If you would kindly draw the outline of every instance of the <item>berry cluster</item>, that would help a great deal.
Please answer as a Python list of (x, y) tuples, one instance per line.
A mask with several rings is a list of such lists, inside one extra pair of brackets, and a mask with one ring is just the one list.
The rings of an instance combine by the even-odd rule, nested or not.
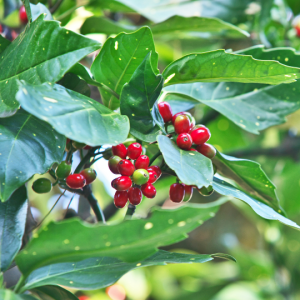
[(142, 146), (138, 143), (132, 143), (127, 148), (123, 143), (112, 147), (112, 152), (113, 156), (109, 159), (109, 167), (112, 173), (122, 175), (111, 182), (112, 187), (117, 190), (114, 196), (114, 203), (116, 207), (123, 208), (126, 204), (128, 200), (132, 205), (136, 205), (140, 204), (143, 195), (148, 198), (154, 198), (156, 194), (156, 190), (153, 185), (159, 178), (162, 172), (158, 166), (149, 166), (150, 161), (148, 155), (142, 155)]

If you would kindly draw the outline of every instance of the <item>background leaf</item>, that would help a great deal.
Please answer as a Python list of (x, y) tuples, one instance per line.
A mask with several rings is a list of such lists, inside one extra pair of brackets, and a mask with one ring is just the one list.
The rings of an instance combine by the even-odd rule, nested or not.
[[(157, 252), (157, 247), (171, 244), (186, 238), (186, 233), (197, 227), (206, 220), (214, 216), (219, 207), (212, 207), (197, 209), (191, 205), (174, 210), (155, 209), (149, 219), (127, 220), (121, 223), (109, 226), (84, 224), (79, 219), (73, 219), (67, 220), (57, 223), (51, 223), (45, 228), (39, 231), (38, 237), (31, 240), (16, 258), (17, 264), (23, 274), (27, 276), (35, 269), (47, 265), (62, 262), (78, 261), (97, 256), (106, 256), (115, 257), (128, 262), (137, 262), (144, 259)], [(93, 239), (93, 243), (89, 242)]]
[(81, 79), (76, 75), (68, 72), (68, 73), (65, 74), (61, 80), (57, 82), (60, 86), (61, 85), (67, 89), (69, 89), (76, 92), (88, 97), (90, 97), (91, 91), (89, 86), (85, 81)]
[(30, 295), (24, 295), (16, 294), (12, 291), (8, 289), (0, 289), (0, 299), (7, 300), (36, 300), (36, 298)]
[(151, 54), (149, 53), (139, 67), (137, 68), (129, 82), (123, 86), (120, 101), (120, 109), (122, 115), (127, 115), (130, 121), (130, 133), (139, 139), (148, 142), (152, 142), (156, 140), (156, 136), (158, 135), (160, 130), (164, 125), (162, 117), (160, 121), (160, 127), (157, 126), (152, 114), (153, 107), (163, 87), (163, 79), (161, 75), (156, 76), (151, 67)]
[(0, 54), (9, 46), (11, 42), (5, 38), (1, 35), (0, 36)]
[(43, 4), (42, 3), (34, 4), (30, 3), (30, 5), (32, 16), (32, 21), (36, 20), (41, 14), (44, 14), (44, 20), (53, 20), (53, 18), (50, 12), (47, 7)]
[(78, 299), (74, 294), (67, 290), (62, 288), (63, 287), (52, 285), (45, 285), (47, 286), (42, 286), (34, 289), (33, 292), (39, 296), (42, 300), (78, 300)]
[(57, 131), (71, 139), (76, 141), (85, 143), (91, 146), (110, 144), (116, 145), (126, 140), (129, 130), (129, 125), (128, 118), (112, 111), (96, 101), (58, 85), (51, 85), (46, 83), (38, 86), (33, 86), (23, 82), (19, 91), (17, 97), (23, 108), (37, 117), (50, 123)]
[(172, 170), (174, 170), (180, 180), (184, 183), (188, 185), (195, 185), (199, 188), (205, 186), (207, 187), (212, 184), (213, 175), (213, 171), (212, 164), (211, 160), (199, 153), (194, 151), (186, 151), (179, 148), (168, 137), (162, 135), (157, 137), (159, 148), (162, 153), (166, 163)]
[(17, 81), (23, 79), (32, 84), (40, 84), (44, 82), (57, 82), (75, 63), (88, 54), (100, 48), (100, 44), (97, 42), (60, 27), (58, 22), (54, 21), (43, 21), (43, 14), (37, 20), (32, 23), (3, 52), (0, 58), (0, 68), (2, 71), (0, 75), (0, 117), (6, 117), (14, 114), (19, 106), (19, 104), (14, 97), (18, 89)]
[[(104, 84), (119, 94), (120, 94), (125, 83), (129, 81), (133, 73), (142, 62), (148, 53), (152, 52), (151, 59), (151, 64), (155, 74), (159, 73), (157, 66), (158, 56), (156, 52), (151, 32), (148, 27), (144, 27), (133, 33), (129, 34), (122, 33), (114, 38), (109, 38), (105, 43), (99, 54), (96, 58), (91, 67), (91, 71), (97, 82)], [(104, 105), (112, 109), (118, 108), (120, 104), (118, 99), (117, 99), (106, 91), (100, 90)]]
[(24, 185), (17, 190), (13, 193), (9, 200), (4, 203), (0, 202), (0, 251), (1, 263), (0, 270), (3, 272), (8, 269), (15, 256), (21, 248), (22, 242), (22, 238), (24, 233), (25, 227), (25, 223), (27, 215), (27, 210), (28, 204), (26, 200), (27, 198), (27, 193)]
[(2, 201), (6, 201), (14, 191), (21, 186), (36, 173), (42, 174), (48, 171), (52, 164), (61, 161), (66, 141), (65, 137), (56, 132), (49, 124), (20, 109), (14, 116), (0, 119), (0, 141), (1, 145), (0, 166), (0, 197)]

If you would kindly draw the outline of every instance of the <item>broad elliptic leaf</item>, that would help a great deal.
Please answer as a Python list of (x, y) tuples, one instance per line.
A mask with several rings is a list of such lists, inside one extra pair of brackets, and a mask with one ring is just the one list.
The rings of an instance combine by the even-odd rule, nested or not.
[(276, 210), (282, 210), (279, 204), (279, 200), (276, 193), (276, 188), (272, 182), (265, 173), (262, 169), (260, 164), (251, 160), (243, 159), (236, 158), (231, 156), (225, 155), (217, 151), (216, 155), (212, 161), (214, 165), (216, 165), (219, 174), (223, 175), (225, 177), (233, 180), (241, 187), (247, 192), (259, 200), (261, 200)]
[(53, 18), (50, 12), (47, 7), (43, 4), (42, 3), (34, 4), (30, 3), (30, 5), (32, 16), (32, 21), (36, 20), (41, 14), (44, 14), (44, 20), (53, 20)]
[(36, 300), (38, 299), (30, 295), (26, 295), (16, 294), (12, 291), (8, 289), (0, 289), (0, 299), (7, 300)]
[(43, 267), (32, 272), (27, 279), (22, 289), (24, 291), (40, 286), (52, 284), (57, 284), (78, 289), (86, 289), (90, 290), (103, 288), (113, 284), (125, 274), (131, 270), (138, 268), (156, 265), (165, 265), (168, 263), (204, 263), (212, 260), (215, 255), (197, 254), (191, 254), (175, 253), (159, 250), (157, 253), (137, 263), (131, 263), (120, 261), (119, 259), (110, 257), (98, 257), (90, 258), (77, 262), (59, 263)]
[(44, 15), (41, 15), (38, 19), (33, 22), (1, 53), (0, 60), (0, 117), (6, 117), (15, 113), (20, 104), (15, 100), (15, 95), (18, 90), (18, 80), (25, 80), (29, 83), (34, 84), (40, 84), (46, 82), (56, 82), (77, 62), (86, 55), (100, 48), (100, 44), (97, 42), (60, 27), (58, 21), (43, 21)]
[(223, 180), (216, 177), (214, 177), (213, 187), (215, 191), (222, 195), (226, 195), (227, 196), (236, 198), (241, 200), (248, 204), (255, 212), (263, 218), (270, 220), (277, 220), (284, 224), (295, 228), (300, 230), (300, 226), (294, 222), (286, 218), (272, 208), (241, 191)]
[(27, 198), (27, 193), (24, 185), (17, 190), (13, 193), (9, 200), (4, 203), (0, 202), (0, 269), (2, 273), (9, 267), (15, 256), (21, 248), (22, 243), (22, 239), (24, 232), (25, 228), (25, 224), (27, 213), (27, 209), (28, 205), (26, 200)]
[[(105, 43), (99, 54), (96, 58), (91, 67), (91, 71), (96, 81), (105, 85), (120, 95), (123, 87), (125, 83), (129, 82), (132, 75), (137, 68), (142, 62), (148, 53), (152, 51), (151, 62), (155, 75), (159, 73), (157, 68), (158, 56), (156, 52), (151, 31), (148, 27), (144, 27), (135, 32), (128, 34), (122, 33), (114, 38), (109, 38)], [(120, 103), (118, 99), (113, 96), (108, 92), (104, 90), (100, 90), (104, 105), (114, 110), (119, 107)]]
[(153, 118), (152, 111), (158, 97), (159, 96), (163, 86), (163, 79), (161, 74), (156, 76), (152, 69), (151, 62), (151, 54), (149, 53), (141, 64), (133, 74), (129, 82), (124, 85), (120, 99), (120, 110), (122, 115), (127, 115), (130, 121), (130, 133), (139, 139), (148, 142), (152, 142), (156, 140), (156, 136), (160, 133), (164, 125), (162, 118), (161, 117), (160, 128), (158, 126)]
[(52, 85), (45, 83), (41, 85), (37, 86), (30, 85), (23, 82), (20, 85), (20, 89), (16, 97), (24, 109), (41, 119), (49, 123), (60, 133), (73, 140), (93, 146), (108, 144), (116, 145), (126, 140), (129, 132), (129, 123), (128, 118), (110, 110), (106, 107), (92, 99), (56, 84)]
[(177, 175), (180, 180), (184, 183), (188, 185), (194, 185), (200, 188), (204, 186), (208, 187), (208, 186), (212, 184), (213, 176), (213, 169), (211, 160), (199, 153), (195, 151), (188, 151), (180, 149), (177, 145), (166, 136), (160, 135), (157, 139), (160, 150), (166, 163)]
[(158, 251), (158, 247), (172, 244), (186, 238), (187, 233), (199, 226), (206, 220), (214, 216), (218, 208), (217, 206), (202, 208), (198, 208), (192, 205), (188, 205), (174, 210), (165, 210), (160, 208), (156, 208), (149, 219), (126, 220), (118, 224), (110, 225), (90, 224), (84, 223), (78, 219), (71, 219), (56, 223), (52, 222), (38, 232), (38, 237), (32, 239), (18, 255), (16, 259), (17, 264), (23, 274), (26, 277), (34, 270), (43, 266), (63, 262), (73, 262), (97, 256), (105, 256), (114, 257), (126, 262), (138, 262), (152, 255)]
[(47, 123), (20, 109), (14, 116), (0, 119), (0, 141), (1, 145), (0, 166), (0, 197), (2, 201), (6, 201), (14, 191), (25, 183), (35, 174), (42, 174), (48, 171), (52, 164), (61, 161), (66, 141), (65, 137), (57, 132)]
[(78, 299), (74, 294), (67, 290), (57, 285), (44, 285), (46, 286), (41, 286), (31, 291), (38, 296), (43, 300), (78, 300)]
[(5, 38), (0, 34), (0, 54), (9, 46), (11, 42)]
[(241, 55), (225, 52), (225, 50), (215, 50), (210, 52), (191, 54), (183, 57), (171, 63), (163, 72), (163, 76), (165, 79), (165, 85), (170, 85), (182, 83), (190, 83), (199, 81), (204, 82), (235, 82), (252, 83), (271, 84), (288, 83), (295, 82), (296, 79), (300, 77), (300, 69), (287, 66), (275, 61), (259, 60), (254, 59), (250, 56), (246, 55)]

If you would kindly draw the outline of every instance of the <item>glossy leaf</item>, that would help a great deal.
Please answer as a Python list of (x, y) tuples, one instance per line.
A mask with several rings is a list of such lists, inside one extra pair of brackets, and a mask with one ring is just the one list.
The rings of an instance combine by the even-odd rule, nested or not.
[(163, 79), (161, 75), (156, 76), (151, 67), (151, 54), (149, 53), (139, 67), (137, 68), (129, 82), (123, 86), (120, 101), (120, 109), (122, 115), (127, 115), (130, 121), (130, 133), (139, 139), (148, 142), (152, 142), (156, 140), (156, 138), (164, 124), (162, 117), (160, 115), (160, 127), (158, 127), (152, 115), (153, 107), (154, 106), (163, 86)]
[(61, 161), (66, 141), (65, 137), (56, 132), (49, 124), (20, 109), (14, 116), (0, 119), (0, 141), (1, 145), (0, 166), (0, 197), (2, 201), (6, 201), (14, 191), (25, 183), (36, 173), (42, 174), (48, 171), (52, 164)]
[(228, 53), (223, 50), (217, 50), (208, 52), (188, 55), (173, 62), (164, 70), (163, 75), (165, 79), (165, 85), (170, 85), (182, 83), (188, 83), (200, 81), (203, 82), (234, 82), (253, 83), (270, 84), (289, 83), (293, 82), (300, 77), (300, 69), (286, 66), (274, 61), (265, 61), (255, 60), (250, 56)]
[(218, 173), (222, 175), (227, 178), (234, 180), (237, 184), (254, 197), (261, 200), (276, 210), (282, 210), (279, 204), (279, 200), (276, 193), (276, 188), (272, 182), (265, 173), (262, 169), (260, 164), (251, 160), (243, 159), (236, 158), (231, 156), (225, 155), (217, 151), (216, 155), (212, 161), (217, 167)]
[(212, 164), (211, 160), (199, 153), (194, 151), (188, 151), (180, 149), (175, 143), (165, 136), (161, 135), (157, 139), (160, 150), (166, 163), (177, 175), (180, 180), (184, 183), (188, 185), (194, 185), (200, 188), (204, 186), (208, 187), (208, 186), (212, 184), (213, 175), (213, 171)]
[(36, 4), (37, 5), (33, 4), (30, 3), (30, 6), (32, 15), (32, 19), (33, 21), (37, 19), (41, 14), (44, 14), (44, 20), (53, 20), (53, 18), (50, 12), (46, 6), (44, 4), (40, 3)]
[(16, 294), (12, 291), (8, 289), (0, 289), (0, 299), (7, 300), (37, 300), (36, 298), (30, 295), (24, 295)]
[(61, 85), (67, 89), (69, 89), (76, 92), (88, 97), (90, 96), (91, 91), (89, 86), (85, 81), (81, 79), (76, 75), (68, 72), (68, 73), (65, 74), (61, 80), (57, 82), (60, 86)]
[(46, 286), (41, 286), (37, 288), (35, 288), (32, 292), (36, 294), (43, 300), (78, 300), (78, 299), (74, 294), (67, 290), (57, 285), (44, 285)]
[(2, 53), (0, 59), (0, 69), (2, 70), (0, 76), (0, 117), (6, 117), (15, 113), (19, 105), (14, 96), (18, 89), (17, 80), (25, 80), (32, 84), (40, 84), (44, 82), (57, 82), (75, 63), (88, 54), (100, 48), (99, 42), (97, 42), (60, 27), (58, 22), (54, 21), (43, 21), (43, 14), (37, 20), (32, 23)]
[[(122, 33), (114, 38), (109, 38), (105, 43), (99, 54), (96, 58), (91, 67), (91, 71), (96, 81), (105, 85), (117, 93), (120, 94), (125, 83), (129, 82), (133, 73), (142, 62), (148, 53), (152, 52), (151, 59), (151, 63), (155, 74), (159, 73), (157, 66), (158, 56), (156, 52), (151, 32), (148, 27), (144, 27), (135, 32), (128, 34)], [(119, 107), (120, 101), (113, 96), (108, 91), (101, 90), (101, 94), (104, 104), (111, 109), (115, 109)]]
[(227, 196), (236, 198), (241, 200), (248, 204), (255, 212), (263, 218), (270, 220), (277, 220), (284, 224), (295, 228), (300, 230), (300, 226), (294, 222), (286, 218), (267, 205), (255, 199), (233, 186), (221, 179), (214, 177), (213, 187), (215, 191), (222, 195), (226, 195)]
[[(43, 266), (61, 262), (73, 262), (97, 256), (106, 256), (115, 257), (127, 262), (138, 262), (152, 255), (158, 251), (157, 247), (169, 245), (186, 238), (186, 233), (194, 229), (214, 215), (218, 207), (198, 208), (191, 206), (187, 206), (172, 210), (166, 210), (158, 208), (154, 211), (149, 219), (126, 220), (118, 224), (112, 225), (92, 225), (84, 223), (78, 219), (73, 219), (67, 220), (57, 223), (49, 223), (46, 228), (42, 229), (38, 232), (38, 237), (31, 240), (16, 258), (17, 265), (23, 274), (27, 276), (34, 270)], [(93, 239), (93, 243), (89, 242)]]
[(57, 131), (71, 139), (80, 142), (93, 146), (108, 144), (118, 144), (124, 141), (127, 137), (129, 130), (129, 125), (128, 118), (110, 110), (101, 104), (92, 99), (58, 85), (51, 85), (46, 83), (38, 86), (32, 86), (24, 82), (20, 84), (20, 89), (17, 95), (17, 99), (21, 104), (23, 108), (37, 117), (50, 123)]
[(11, 42), (5, 38), (0, 34), (0, 55), (11, 43)]
[(26, 200), (27, 198), (27, 194), (25, 186), (23, 186), (13, 193), (9, 200), (4, 203), (0, 202), (0, 264), (0, 269), (2, 272), (8, 269), (15, 256), (21, 248), (22, 243), (22, 239), (24, 232), (25, 228), (25, 224), (27, 213), (27, 209), (28, 205)]
[(61, 263), (43, 267), (32, 272), (26, 281), (22, 289), (23, 290), (28, 290), (40, 286), (50, 284), (58, 284), (69, 287), (79, 289), (86, 289), (90, 290), (95, 289), (99, 289), (113, 284), (114, 283), (125, 274), (131, 270), (138, 268), (156, 265), (165, 265), (168, 263), (203, 263), (213, 260), (213, 257), (221, 257), (222, 255), (191, 254), (175, 253), (160, 250), (150, 257), (140, 261), (139, 263), (129, 263), (121, 261), (117, 258), (105, 257), (100, 257), (90, 258), (79, 262)]

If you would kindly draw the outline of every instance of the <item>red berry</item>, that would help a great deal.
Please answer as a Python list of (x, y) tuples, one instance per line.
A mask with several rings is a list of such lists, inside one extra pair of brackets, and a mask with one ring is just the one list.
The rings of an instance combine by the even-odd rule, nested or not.
[(122, 159), (118, 156), (112, 156), (109, 160), (108, 164), (109, 168), (111, 171), (111, 172), (115, 174), (119, 174), (118, 165), (118, 164)]
[(124, 176), (130, 176), (134, 173), (135, 169), (135, 168), (131, 161), (129, 160), (124, 159), (120, 161), (119, 160), (118, 167), (119, 173)]
[(171, 184), (169, 192), (170, 200), (174, 202), (179, 203), (183, 201), (185, 193), (185, 190), (183, 185), (178, 183)]
[(194, 144), (195, 143), (197, 145), (203, 144), (207, 141), (208, 141), (211, 136), (211, 134), (208, 128), (202, 125), (196, 125), (190, 132), (190, 134), (192, 138)]
[(151, 183), (147, 182), (147, 183), (141, 186), (141, 189), (144, 196), (148, 198), (154, 198), (156, 195), (156, 190), (155, 188)]
[(111, 184), (112, 184), (112, 187), (116, 189), (118, 191), (125, 191), (132, 187), (132, 180), (127, 176), (122, 176), (113, 180)]
[(192, 148), (188, 150), (191, 151), (196, 151), (197, 153), (197, 150), (193, 148)]
[(295, 28), (297, 37), (300, 37), (300, 27), (297, 23), (297, 26)]
[(135, 162), (135, 168), (138, 169), (147, 169), (149, 165), (149, 163), (150, 161), (148, 156), (146, 155), (142, 155), (140, 156), (139, 156)]
[(184, 133), (188, 133), (191, 127), (191, 122), (188, 116), (184, 115), (180, 115), (175, 119), (174, 126), (175, 132), (178, 134)]
[(147, 170), (149, 174), (149, 178), (148, 183), (154, 184), (152, 183), (154, 183), (158, 180), (158, 176), (156, 172), (156, 171), (153, 170), (153, 169), (149, 169)]
[(124, 144), (118, 144), (120, 145), (112, 146), (112, 151), (113, 155), (115, 155), (121, 157), (122, 159), (126, 159), (127, 154), (127, 150)]
[(191, 198), (193, 194), (193, 186), (191, 186), (183, 184), (185, 193), (184, 196), (183, 200), (184, 202), (188, 202)]
[(126, 204), (128, 200), (128, 192), (126, 191), (117, 191), (114, 196), (114, 203), (117, 208), (123, 208)]
[(162, 173), (162, 172), (159, 166), (153, 165), (155, 166), (152, 166), (147, 169), (149, 173), (149, 170), (154, 170), (156, 173), (158, 177), (157, 179), (159, 179), (161, 177)]
[(134, 160), (138, 158), (141, 154), (142, 152), (142, 148), (141, 144), (137, 143), (132, 143), (132, 144), (128, 146), (127, 154), (130, 159)]
[(172, 119), (172, 110), (170, 104), (166, 102), (161, 102), (158, 104), (158, 108), (161, 115), (165, 123), (171, 121)]
[(133, 188), (130, 188), (128, 192), (129, 202), (133, 205), (137, 205), (141, 203), (142, 197), (142, 193), (140, 188), (136, 187), (131, 187)]
[(86, 183), (86, 180), (84, 176), (80, 174), (71, 174), (66, 178), (66, 182), (67, 186), (73, 189), (80, 189), (84, 187)]
[(216, 155), (216, 150), (212, 145), (204, 143), (205, 144), (198, 145), (196, 149), (197, 149), (198, 152), (211, 159)]
[(179, 134), (176, 141), (179, 148), (180, 148), (184, 150), (189, 150), (191, 148), (192, 144), (192, 140), (191, 136), (187, 133), (183, 133)]
[(92, 147), (88, 145), (87, 145), (82, 149), (89, 150), (92, 148)]
[(22, 23), (24, 24), (28, 23), (28, 20), (25, 8), (24, 6), (21, 6), (19, 10), (19, 17)]
[(97, 175), (96, 171), (94, 169), (90, 168), (87, 168), (83, 170), (79, 173), (82, 175), (83, 175), (86, 180), (86, 185), (90, 184), (91, 183), (96, 179)]

